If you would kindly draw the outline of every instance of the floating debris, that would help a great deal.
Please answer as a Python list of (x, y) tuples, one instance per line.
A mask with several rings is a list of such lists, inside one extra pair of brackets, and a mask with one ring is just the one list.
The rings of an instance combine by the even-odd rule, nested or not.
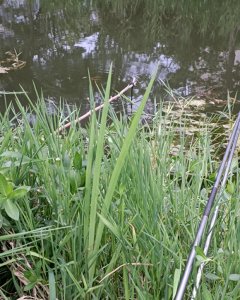
[(5, 74), (9, 72), (10, 71), (15, 71), (21, 69), (26, 65), (26, 61), (23, 61), (19, 59), (19, 57), (21, 54), (22, 53), (17, 53), (15, 49), (14, 52), (8, 51), (5, 54), (5, 59), (1, 60), (0, 63), (0, 74)]

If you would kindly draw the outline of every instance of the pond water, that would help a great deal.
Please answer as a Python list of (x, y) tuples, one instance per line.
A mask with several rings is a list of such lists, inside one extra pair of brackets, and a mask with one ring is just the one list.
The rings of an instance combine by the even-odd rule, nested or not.
[[(170, 0), (133, 1), (127, 0), (73, 0), (69, 1), (53, 0), (0, 0), (0, 61), (6, 60), (6, 52), (10, 51), (18, 55), (19, 60), (26, 62), (25, 66), (16, 70), (0, 75), (0, 91), (20, 91), (20, 84), (30, 95), (34, 101), (33, 81), (38, 89), (42, 88), (44, 96), (56, 102), (61, 98), (70, 103), (75, 103), (86, 111), (88, 100), (88, 72), (89, 70), (92, 82), (101, 85), (105, 84), (110, 65), (113, 64), (113, 89), (119, 91), (127, 85), (133, 77), (137, 78), (138, 84), (134, 91), (134, 101), (140, 99), (157, 65), (159, 65), (157, 80), (152, 97), (162, 98), (164, 94), (163, 82), (170, 86), (177, 95), (185, 96), (195, 95), (199, 98), (212, 99), (218, 98), (225, 99), (228, 91), (233, 94), (237, 92), (240, 86), (240, 18), (240, 1)], [(96, 102), (100, 100), (96, 89)]]

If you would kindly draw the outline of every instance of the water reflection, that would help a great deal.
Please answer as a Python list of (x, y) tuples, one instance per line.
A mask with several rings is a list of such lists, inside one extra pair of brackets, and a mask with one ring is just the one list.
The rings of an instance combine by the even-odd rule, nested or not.
[(135, 100), (139, 99), (157, 65), (159, 65), (158, 80), (153, 94), (162, 96), (162, 81), (167, 81), (177, 94), (184, 96), (196, 94), (200, 97), (224, 97), (228, 89), (234, 92), (238, 90), (240, 81), (239, 72), (240, 60), (238, 16), (240, 12), (239, 4), (220, 2), (216, 8), (211, 1), (200, 0), (197, 4), (190, 1), (139, 1), (133, 5), (132, 1), (124, 0), (116, 1), (79, 1), (73, 0), (66, 5), (66, 1), (16, 0), (2, 0), (0, 4), (0, 53), (1, 59), (5, 52), (15, 48), (18, 52), (22, 52), (22, 59), (27, 61), (27, 66), (23, 69), (7, 75), (1, 75), (0, 88), (6, 90), (18, 90), (19, 83), (28, 91), (32, 91), (32, 81), (42, 88), (45, 95), (55, 99), (63, 98), (80, 104), (84, 107), (87, 103), (88, 89), (88, 69), (94, 82), (100, 85), (105, 83), (110, 64), (113, 63), (113, 88), (119, 90), (134, 76), (139, 82), (134, 94)]

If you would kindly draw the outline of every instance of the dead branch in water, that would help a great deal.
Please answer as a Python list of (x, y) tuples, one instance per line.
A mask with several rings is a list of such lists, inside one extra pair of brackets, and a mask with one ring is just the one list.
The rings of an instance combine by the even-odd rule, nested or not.
[[(91, 115), (94, 110), (95, 112), (103, 108), (104, 104), (104, 103), (98, 106), (94, 109), (90, 110), (86, 113), (80, 117), (75, 120), (64, 125), (57, 129), (56, 132), (60, 133), (63, 130), (69, 128), (74, 122), (74, 124), (78, 123)], [(117, 99), (127, 91), (133, 87), (134, 87), (135, 83), (132, 83), (127, 86), (121, 91), (116, 95), (111, 97), (108, 101), (110, 104), (113, 101)]]

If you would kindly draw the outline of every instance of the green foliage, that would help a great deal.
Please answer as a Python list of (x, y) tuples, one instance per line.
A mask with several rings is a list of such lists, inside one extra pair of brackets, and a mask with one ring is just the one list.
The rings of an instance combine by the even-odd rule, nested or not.
[(37, 284), (43, 281), (42, 277), (41, 276), (42, 261), (38, 261), (36, 265), (35, 264), (34, 269), (30, 268), (29, 268), (24, 272), (24, 276), (28, 281), (29, 283), (24, 287), (24, 291), (28, 291), (34, 288), (36, 285)]
[(21, 198), (25, 196), (30, 189), (30, 187), (26, 186), (21, 186), (14, 189), (14, 185), (11, 181), (7, 180), (5, 176), (4, 175), (0, 173), (0, 223), (0, 227), (1, 227), (4, 221), (2, 214), (2, 210), (5, 210), (7, 216), (14, 220), (18, 221), (19, 219), (19, 210), (17, 206), (14, 202), (15, 199)]
[[(34, 104), (28, 98), (29, 106), (25, 109), (17, 99), (19, 112), (17, 116), (11, 112), (12, 106), (0, 119), (0, 151), (1, 237), (0, 270), (1, 296), (18, 298), (24, 295), (34, 295), (43, 299), (173, 299), (206, 201), (219, 163), (218, 158), (219, 145), (213, 144), (216, 134), (210, 129), (208, 117), (200, 126), (198, 134), (189, 138), (187, 126), (188, 118), (183, 111), (179, 116), (179, 126), (174, 122), (171, 107), (164, 111), (160, 108), (154, 117), (151, 125), (141, 125), (142, 112), (153, 84), (152, 79), (137, 112), (131, 117), (117, 116), (107, 101), (110, 94), (111, 75), (107, 87), (102, 93), (107, 105), (99, 115), (93, 114), (85, 129), (74, 123), (70, 129), (58, 134), (55, 130), (64, 123), (79, 118), (79, 109), (69, 112), (69, 118), (65, 118), (62, 107), (54, 116), (48, 114), (46, 104), (39, 95), (38, 103)], [(198, 297), (206, 299), (237, 299), (239, 292), (239, 249), (240, 235), (239, 212), (239, 168), (236, 162), (232, 169), (226, 190), (221, 199), (221, 208), (209, 255), (205, 256), (201, 245), (197, 249), (197, 258), (186, 296), (190, 297), (193, 280), (199, 263), (205, 262), (204, 274)], [(30, 124), (28, 115), (35, 115), (35, 124)], [(90, 85), (90, 101), (94, 105), (93, 93)], [(178, 153), (172, 151), (178, 142)], [(15, 116), (15, 123), (11, 121), (11, 115)]]

